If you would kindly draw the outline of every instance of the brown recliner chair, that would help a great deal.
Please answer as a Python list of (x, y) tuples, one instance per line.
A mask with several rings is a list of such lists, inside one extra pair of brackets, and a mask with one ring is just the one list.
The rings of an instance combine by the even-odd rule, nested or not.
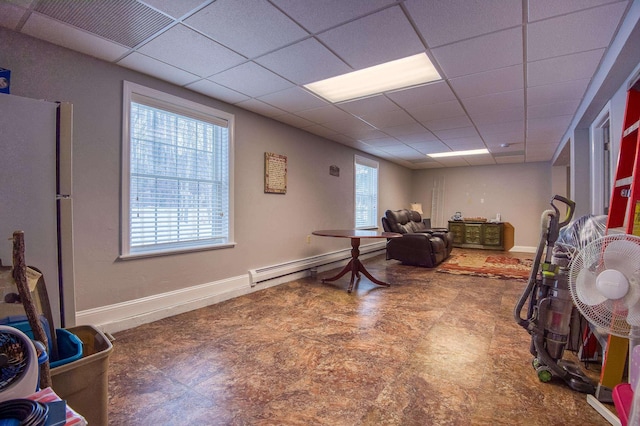
[(435, 267), (450, 256), (453, 245), (453, 236), (445, 230), (441, 229), (435, 231), (426, 227), (419, 212), (403, 209), (401, 210), (387, 210), (382, 220), (382, 224), (385, 231), (403, 234), (402, 238), (393, 238), (388, 240), (387, 245), (386, 258), (398, 260), (405, 264), (429, 267)]

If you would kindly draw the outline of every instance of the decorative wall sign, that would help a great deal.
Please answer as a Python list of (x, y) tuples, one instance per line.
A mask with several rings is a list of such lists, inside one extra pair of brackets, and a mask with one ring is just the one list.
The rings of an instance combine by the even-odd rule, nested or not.
[(334, 176), (339, 177), (340, 173), (340, 171), (339, 167), (335, 165), (331, 165), (329, 169), (329, 171), (330, 175)]
[(265, 179), (264, 192), (269, 193), (286, 194), (287, 186), (287, 158), (286, 156), (273, 153), (265, 152)]

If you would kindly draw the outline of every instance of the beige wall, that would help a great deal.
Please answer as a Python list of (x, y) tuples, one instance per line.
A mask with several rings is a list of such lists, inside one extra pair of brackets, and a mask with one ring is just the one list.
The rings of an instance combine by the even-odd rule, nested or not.
[[(434, 180), (444, 179), (445, 194), (443, 208), (446, 221), (456, 212), (461, 211), (464, 217), (478, 217), (495, 218), (497, 213), (501, 214), (502, 221), (511, 223), (515, 229), (515, 247), (537, 247), (540, 234), (540, 218), (543, 211), (550, 208), (552, 169), (550, 163), (543, 163), (511, 164), (488, 166), (463, 167), (414, 171), (412, 198), (423, 203), (425, 216), (431, 215), (431, 203)], [(442, 224), (431, 223), (436, 227)]]
[[(315, 229), (353, 227), (353, 162), (355, 154), (369, 155), (165, 82), (0, 28), (0, 37), (4, 42), (0, 47), (1, 66), (12, 70), (12, 94), (39, 99), (70, 101), (74, 106), (74, 188), (76, 295), (77, 310), (84, 312), (192, 288), (208, 283), (230, 281), (235, 277), (246, 276), (249, 269), (302, 259), (349, 247), (349, 241), (315, 237), (307, 245), (307, 236)], [(235, 189), (234, 200), (235, 248), (125, 261), (118, 260), (120, 228), (120, 163), (123, 79), (140, 84), (235, 114)], [(551, 166), (547, 163), (506, 165), (413, 171), (380, 159), (379, 216), (387, 209), (407, 208), (412, 201), (422, 202), (426, 215), (430, 214), (433, 180), (440, 177), (445, 179), (444, 212), (447, 219), (457, 210), (468, 216), (494, 217), (497, 212), (515, 227), (515, 246), (532, 247), (538, 245), (540, 213), (547, 208), (551, 195)], [(286, 195), (263, 194), (263, 163), (265, 150), (288, 156), (288, 191)], [(331, 164), (340, 167), (340, 177), (329, 175)]]
[[(353, 161), (356, 150), (138, 73), (122, 68), (0, 28), (0, 66), (12, 70), (11, 92), (15, 95), (39, 99), (70, 101), (74, 106), (74, 219), (77, 310), (81, 311), (116, 304), (244, 275), (251, 269), (300, 259), (349, 247), (349, 240), (313, 237), (307, 245), (307, 237), (314, 229), (353, 228)], [(119, 260), (122, 81), (127, 80), (211, 106), (235, 114), (235, 197), (234, 202), (235, 248), (125, 261)], [(409, 203), (411, 170), (380, 159), (380, 208), (383, 212), (388, 206)], [(264, 151), (279, 153), (288, 156), (288, 191), (286, 195), (263, 194)], [(340, 177), (329, 176), (329, 165), (340, 166)]]

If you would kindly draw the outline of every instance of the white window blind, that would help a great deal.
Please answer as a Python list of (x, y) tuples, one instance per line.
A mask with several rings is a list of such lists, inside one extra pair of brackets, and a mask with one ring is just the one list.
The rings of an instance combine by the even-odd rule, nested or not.
[(156, 98), (132, 92), (129, 100), (128, 145), (128, 192), (126, 217), (127, 223), (126, 243), (123, 247), (123, 255), (178, 251), (224, 245), (230, 243), (230, 132), (228, 120)]
[(378, 162), (356, 155), (355, 158), (355, 228), (368, 228), (377, 227), (378, 213), (377, 215), (378, 193)]

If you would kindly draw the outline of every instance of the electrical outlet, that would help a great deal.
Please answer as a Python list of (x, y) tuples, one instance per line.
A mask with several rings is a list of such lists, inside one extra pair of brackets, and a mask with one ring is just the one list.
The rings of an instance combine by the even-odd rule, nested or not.
[(311, 235), (307, 235), (306, 242), (308, 244), (312, 243), (311, 242)]

